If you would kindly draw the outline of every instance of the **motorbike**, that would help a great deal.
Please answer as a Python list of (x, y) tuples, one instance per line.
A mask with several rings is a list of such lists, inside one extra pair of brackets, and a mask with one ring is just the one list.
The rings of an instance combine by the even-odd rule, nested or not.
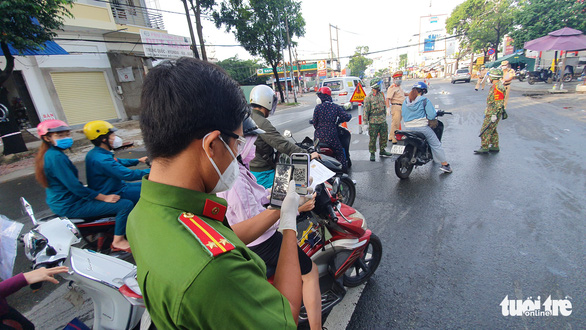
[[(320, 290), (322, 299), (322, 315), (327, 316), (334, 306), (342, 300), (346, 292), (346, 287), (355, 287), (364, 283), (373, 275), (380, 263), (382, 255), (382, 244), (379, 238), (367, 228), (366, 220), (360, 212), (353, 208), (340, 202), (337, 197), (340, 186), (340, 178), (335, 178), (330, 190), (323, 183), (316, 186), (315, 208), (311, 211), (302, 213), (297, 217), (298, 237), (298, 243), (301, 248), (312, 260), (318, 267), (320, 279)], [(302, 305), (299, 318), (300, 327), (307, 323), (307, 314), (305, 309)]]
[[(348, 163), (347, 167), (350, 168), (352, 167), (352, 164), (349, 151), (351, 139), (351, 134), (349, 130), (345, 127), (341, 126), (339, 123), (337, 126), (338, 137), (346, 154), (346, 158)], [(326, 143), (320, 140), (319, 144), (320, 151), (319, 153), (332, 157), (335, 155), (334, 150)], [(309, 124), (313, 126), (313, 120), (309, 120)]]
[(538, 67), (538, 70), (529, 72), (527, 80), (530, 85), (532, 85), (540, 81), (547, 83), (550, 83), (550, 79), (553, 79), (553, 72), (549, 69), (539, 69)]
[(352, 206), (355, 200), (356, 192), (355, 182), (344, 171), (341, 164), (338, 160), (331, 156), (324, 154), (320, 146), (319, 138), (315, 141), (308, 137), (306, 137), (301, 142), (297, 142), (293, 137), (291, 132), (288, 130), (284, 130), (283, 136), (287, 138), (292, 138), (297, 146), (301, 147), (309, 153), (318, 152), (322, 158), (317, 160), (330, 170), (335, 173), (334, 177), (328, 180), (328, 184), (332, 185), (335, 178), (340, 178), (340, 188), (337, 192), (339, 200), (346, 205)]
[(515, 72), (515, 75), (517, 79), (521, 82), (525, 79), (526, 79), (527, 74), (527, 70), (526, 69), (522, 69), (522, 70), (517, 69)]
[[(85, 294), (93, 301), (94, 312), (93, 329), (133, 329), (138, 326), (142, 319), (144, 324), (149, 323), (150, 318), (146, 310), (140, 289), (136, 280), (136, 266), (113, 256), (102, 254), (91, 250), (78, 248), (74, 246), (83, 240), (79, 230), (73, 222), (66, 218), (57, 216), (36, 220), (31, 205), (21, 196), (21, 205), (24, 213), (29, 216), (34, 226), (31, 230), (22, 237), (26, 257), (34, 264), (32, 268), (65, 266), (69, 267), (69, 272), (60, 274), (68, 283), (70, 301), (81, 303)], [(36, 290), (41, 288), (42, 282), (30, 286)]]
[[(424, 165), (433, 159), (431, 149), (423, 133), (414, 131), (408, 131), (398, 130), (394, 133), (398, 143), (392, 146), (391, 151), (393, 155), (391, 159), (395, 162), (395, 174), (401, 179), (407, 179), (415, 166), (419, 166)], [(433, 129), (437, 137), (441, 141), (444, 126), (442, 122), (438, 120), (438, 125)], [(437, 118), (447, 114), (452, 114), (452, 113), (439, 110), (437, 112)]]

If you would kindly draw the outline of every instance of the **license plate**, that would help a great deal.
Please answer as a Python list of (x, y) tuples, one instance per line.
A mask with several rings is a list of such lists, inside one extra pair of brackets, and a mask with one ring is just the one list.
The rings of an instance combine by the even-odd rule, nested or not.
[(393, 154), (403, 154), (405, 147), (404, 145), (393, 145), (390, 152)]

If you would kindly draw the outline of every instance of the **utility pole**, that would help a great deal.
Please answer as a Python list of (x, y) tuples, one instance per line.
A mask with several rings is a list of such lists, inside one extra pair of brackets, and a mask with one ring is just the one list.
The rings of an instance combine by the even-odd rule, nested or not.
[[(285, 87), (285, 94), (286, 102), (289, 103), (288, 95), (287, 76), (287, 68), (285, 60), (285, 56), (284, 47), (282, 49), (282, 54), (283, 66), (284, 72), (283, 72)], [(282, 28), (279, 28), (280, 38), (281, 41), (285, 41), (283, 39), (282, 32)], [(280, 12), (278, 20), (280, 21)], [(280, 81), (276, 82), (279, 83), (280, 83)], [(284, 43), (285, 42), (281, 43), (284, 44)]]
[[(299, 66), (298, 54), (296, 48), (295, 50), (295, 59), (297, 68), (298, 78), (299, 79), (301, 79), (300, 64)], [(306, 82), (304, 78), (303, 81), (303, 88), (306, 88)], [(304, 91), (300, 92), (303, 93), (303, 92)]]
[[(330, 22), (329, 24), (330, 42), (330, 50), (331, 48), (330, 57), (330, 67), (334, 66), (333, 65), (333, 48), (332, 37), (331, 28), (332, 26)], [(326, 78), (327, 76), (327, 65), (326, 67)]]
[(190, 17), (189, 10), (187, 4), (187, 0), (182, 0), (185, 10), (188, 23), (189, 30), (192, 43), (191, 47), (195, 58), (200, 59), (196, 46), (195, 42), (195, 38), (194, 34)]
[(289, 57), (290, 55), (291, 70), (290, 72), (291, 74), (292, 88), (294, 96), (294, 102), (297, 103), (297, 97), (295, 85), (294, 80), (294, 76), (292, 64), (293, 63), (291, 49), (290, 43), (291, 44), (289, 31), (288, 26), (288, 22), (287, 15), (285, 15), (286, 29), (288, 45)]
[[(331, 56), (331, 66), (333, 69), (333, 45), (332, 41), (335, 40), (337, 44), (337, 52), (336, 57), (337, 63), (339, 66), (340, 61), (339, 56), (340, 51), (339, 50), (339, 41), (338, 32), (339, 28), (336, 26), (331, 25), (333, 24), (329, 24), (330, 36)], [(333, 39), (332, 36), (331, 30), (333, 27), (336, 31), (336, 39)]]

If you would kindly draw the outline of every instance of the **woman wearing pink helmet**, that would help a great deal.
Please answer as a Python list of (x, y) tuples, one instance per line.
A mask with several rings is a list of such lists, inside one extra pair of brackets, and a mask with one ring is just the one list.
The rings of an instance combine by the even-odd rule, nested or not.
[(77, 169), (63, 151), (70, 148), (73, 143), (70, 132), (71, 128), (64, 122), (59, 120), (48, 120), (40, 123), (37, 127), (38, 136), (43, 142), (35, 159), (35, 175), (38, 182), (45, 188), (47, 204), (53, 212), (60, 216), (75, 218), (97, 217), (116, 214), (116, 222), (114, 239), (112, 245), (112, 251), (125, 251), (130, 252), (130, 246), (125, 237), (126, 220), (134, 205), (130, 200), (122, 199), (117, 195), (104, 195), (86, 187), (79, 181)]

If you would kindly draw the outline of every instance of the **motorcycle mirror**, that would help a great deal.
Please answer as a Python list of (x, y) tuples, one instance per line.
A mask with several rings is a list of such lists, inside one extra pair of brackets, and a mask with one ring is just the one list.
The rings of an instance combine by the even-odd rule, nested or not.
[(335, 178), (334, 182), (332, 184), (332, 195), (336, 196), (338, 194), (340, 185), (340, 180), (339, 178)]
[(283, 136), (287, 138), (291, 138), (292, 136), (292, 134), (290, 130), (286, 130), (283, 132)]
[(34, 226), (38, 225), (38, 223), (34, 215), (34, 213), (32, 207), (24, 197), (20, 197), (21, 206), (21, 210), (23, 215), (28, 215), (30, 218)]
[(314, 147), (317, 147), (319, 144), (319, 138), (316, 138), (314, 141)]
[(48, 245), (48, 239), (42, 234), (35, 230), (31, 230), (29, 233), (25, 234), (23, 239), (24, 243), (24, 248), (25, 254), (30, 261), (34, 260), (38, 254)]
[(343, 105), (343, 106), (345, 110), (350, 110), (352, 107), (352, 103), (349, 102)]

